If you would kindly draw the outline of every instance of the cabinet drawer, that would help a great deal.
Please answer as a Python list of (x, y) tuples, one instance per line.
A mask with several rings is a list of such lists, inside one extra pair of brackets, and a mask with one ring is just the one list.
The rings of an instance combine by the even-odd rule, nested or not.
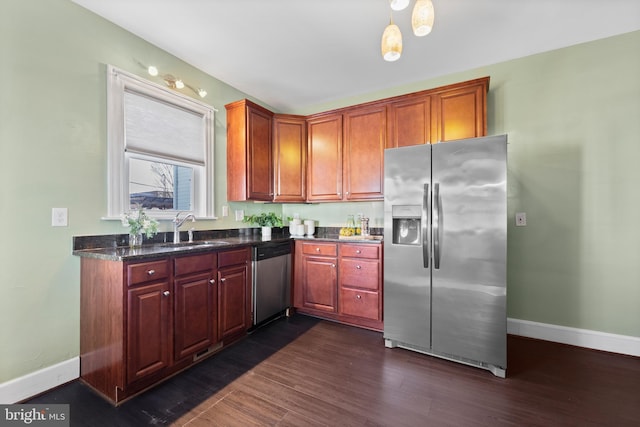
[(154, 261), (127, 265), (128, 286), (132, 286), (151, 281), (163, 279), (168, 277), (169, 269), (168, 260), (163, 260), (159, 261)]
[(218, 267), (221, 268), (227, 266), (241, 264), (246, 264), (249, 259), (249, 248), (244, 248), (242, 249), (218, 252)]
[(337, 244), (331, 243), (317, 243), (304, 242), (302, 245), (302, 250), (304, 254), (309, 255), (337, 256)]
[(340, 277), (340, 286), (345, 287), (343, 286), (368, 289), (377, 291), (379, 287), (379, 265), (378, 261), (354, 259), (340, 259)]
[(341, 249), (340, 247), (342, 257), (355, 257), (362, 258), (379, 259), (380, 255), (380, 245), (376, 244), (365, 244), (361, 245), (353, 244), (341, 244)]
[(340, 310), (341, 314), (354, 316), (376, 320), (379, 320), (379, 294), (375, 292), (371, 292), (346, 289), (340, 289)]
[(174, 258), (174, 275), (177, 276), (193, 273), (211, 270), (217, 268), (216, 264), (217, 258), (216, 253), (207, 253), (205, 254)]

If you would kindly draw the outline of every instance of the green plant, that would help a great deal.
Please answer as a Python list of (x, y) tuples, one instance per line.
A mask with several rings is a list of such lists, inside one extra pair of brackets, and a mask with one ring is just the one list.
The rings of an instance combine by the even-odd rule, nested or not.
[(130, 227), (129, 234), (143, 234), (148, 238), (152, 238), (158, 231), (158, 221), (152, 218), (148, 217), (142, 208), (140, 208), (136, 211), (130, 212), (124, 215), (122, 219), (122, 225)]
[(282, 219), (273, 212), (266, 213), (262, 212), (264, 213), (245, 216), (242, 221), (245, 223), (254, 223), (262, 227), (282, 227), (283, 223)]

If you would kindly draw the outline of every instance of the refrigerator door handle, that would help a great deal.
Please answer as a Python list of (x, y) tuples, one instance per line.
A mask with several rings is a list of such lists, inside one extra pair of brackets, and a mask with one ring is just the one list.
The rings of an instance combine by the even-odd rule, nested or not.
[(423, 190), (423, 202), (422, 206), (421, 227), (422, 239), (423, 261), (423, 268), (429, 268), (429, 260), (430, 256), (429, 251), (429, 238), (428, 234), (429, 228), (428, 229), (429, 219), (428, 215), (429, 203), (429, 184), (425, 182)]
[(434, 183), (434, 190), (433, 201), (434, 207), (432, 215), (433, 215), (433, 231), (434, 253), (434, 269), (440, 269), (440, 259), (441, 255), (440, 250), (440, 229), (439, 225), (440, 221), (440, 215), (441, 211), (440, 206), (439, 187), (439, 183)]

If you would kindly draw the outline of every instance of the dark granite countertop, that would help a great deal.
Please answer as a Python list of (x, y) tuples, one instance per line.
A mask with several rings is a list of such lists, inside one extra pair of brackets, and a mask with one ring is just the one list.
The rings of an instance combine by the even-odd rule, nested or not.
[[(358, 239), (340, 240), (338, 234), (338, 229), (331, 227), (320, 227), (314, 236), (290, 236), (287, 228), (274, 230), (271, 239), (262, 239), (259, 229), (245, 229), (198, 231), (194, 231), (194, 243), (184, 242), (176, 245), (172, 244), (173, 238), (173, 233), (160, 233), (146, 243), (139, 247), (132, 248), (128, 246), (128, 235), (78, 236), (74, 238), (73, 255), (84, 257), (115, 261), (127, 261), (160, 258), (172, 255), (194, 254), (250, 246), (257, 246), (286, 241), (293, 239), (304, 240), (380, 244), (383, 236), (378, 235), (373, 239)], [(186, 232), (183, 240), (186, 240)]]
[(139, 247), (120, 246), (114, 247), (74, 250), (72, 255), (93, 258), (116, 261), (126, 261), (148, 259), (160, 258), (172, 255), (177, 255), (192, 254), (223, 250), (241, 247), (262, 245), (274, 242), (288, 241), (291, 238), (282, 236), (276, 237), (269, 240), (264, 240), (259, 236), (253, 236), (231, 237), (220, 239), (216, 239), (203, 241), (185, 242), (176, 245), (169, 243), (158, 243), (144, 244)]

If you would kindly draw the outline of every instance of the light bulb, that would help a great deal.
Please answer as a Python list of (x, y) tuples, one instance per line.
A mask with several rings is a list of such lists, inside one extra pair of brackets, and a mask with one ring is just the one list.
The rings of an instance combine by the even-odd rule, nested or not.
[(175, 87), (178, 89), (183, 89), (185, 85), (184, 86), (184, 82), (181, 79), (177, 79), (175, 82)]
[(148, 73), (152, 76), (157, 76), (158, 74), (158, 69), (154, 66), (149, 66), (148, 69)]
[(207, 91), (203, 89), (199, 88), (197, 92), (200, 97), (202, 98), (206, 97), (207, 93)]

